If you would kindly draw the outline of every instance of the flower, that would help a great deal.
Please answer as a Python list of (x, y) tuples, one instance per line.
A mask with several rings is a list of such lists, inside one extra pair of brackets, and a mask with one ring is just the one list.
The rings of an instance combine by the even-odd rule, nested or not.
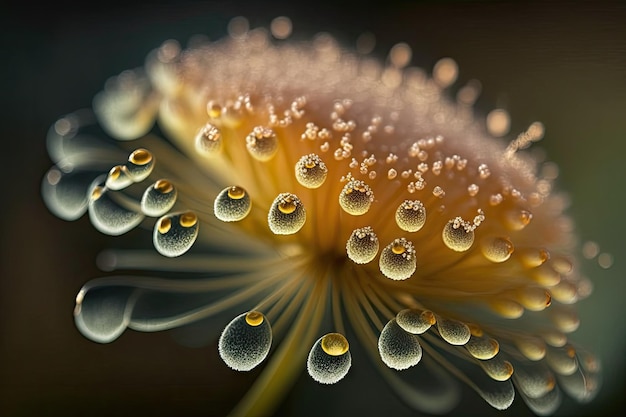
[[(354, 364), (350, 347), (360, 344), (392, 388), (409, 406), (428, 413), (448, 413), (459, 399), (455, 378), (470, 386), (494, 408), (508, 409), (517, 392), (535, 414), (552, 414), (559, 405), (563, 392), (580, 401), (589, 401), (598, 389), (599, 363), (590, 353), (570, 342), (567, 335), (580, 324), (573, 304), (590, 293), (590, 282), (581, 276), (575, 255), (577, 243), (564, 198), (553, 191), (554, 165), (542, 165), (523, 150), (543, 137), (543, 125), (535, 123), (508, 144), (497, 138), (508, 133), (508, 113), (496, 109), (483, 124), (471, 111), (479, 89), (473, 82), (459, 89), (455, 102), (447, 98), (447, 90), (456, 80), (458, 69), (453, 59), (443, 58), (434, 68), (432, 78), (410, 66), (411, 50), (404, 42), (393, 47), (386, 64), (342, 49), (333, 38), (322, 33), (309, 42), (288, 41), (291, 21), (280, 17), (272, 22), (270, 37), (265, 29), (250, 30), (243, 18), (231, 21), (229, 37), (213, 42), (200, 42), (184, 52), (175, 41), (167, 41), (149, 56), (144, 69), (127, 71), (109, 80), (94, 102), (95, 118), (79, 112), (61, 118), (49, 131), (49, 152), (56, 165), (45, 176), (42, 191), (50, 210), (63, 219), (75, 220), (87, 212), (96, 230), (117, 237), (139, 226), (151, 228), (154, 251), (110, 250), (98, 259), (104, 270), (143, 270), (146, 274), (110, 276), (89, 281), (78, 293), (74, 315), (77, 327), (89, 340), (111, 343), (126, 330), (158, 331), (204, 321), (221, 326), (218, 349), (225, 364), (238, 372), (265, 366), (260, 377), (232, 414), (270, 414), (302, 369), (322, 385), (339, 383)], [(354, 358), (355, 367), (365, 358)]]

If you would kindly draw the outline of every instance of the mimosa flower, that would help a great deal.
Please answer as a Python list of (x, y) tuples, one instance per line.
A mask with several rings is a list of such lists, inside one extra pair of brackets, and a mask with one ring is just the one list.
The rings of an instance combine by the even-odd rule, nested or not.
[(581, 275), (576, 257), (577, 241), (564, 197), (553, 191), (554, 165), (539, 163), (524, 149), (543, 137), (543, 125), (535, 123), (508, 144), (500, 137), (508, 132), (508, 115), (500, 109), (490, 113), (486, 123), (473, 115), (472, 106), (479, 93), (476, 82), (460, 88), (454, 101), (446, 90), (456, 81), (458, 69), (452, 58), (441, 59), (429, 77), (423, 70), (409, 66), (412, 52), (406, 43), (394, 46), (385, 65), (366, 55), (343, 50), (329, 35), (321, 34), (306, 43), (286, 40), (292, 28), (289, 19), (277, 18), (270, 29), (248, 29), (245, 19), (235, 19), (230, 25), (230, 36), (218, 41), (198, 43), (183, 52), (176, 41), (168, 41), (148, 56), (145, 67), (125, 72), (109, 80), (94, 101), (95, 119), (81, 111), (61, 118), (49, 131), (49, 154), (56, 164), (43, 179), (43, 195), (52, 213), (72, 221), (87, 212), (96, 230), (117, 237), (137, 227), (151, 229), (154, 250), (109, 250), (98, 259), (106, 271), (139, 270), (141, 274), (108, 276), (90, 281), (78, 293), (74, 315), (78, 330), (95, 342), (110, 343), (126, 330), (161, 331), (205, 320), (222, 328), (217, 349), (226, 365), (238, 372), (264, 367), (262, 374), (232, 414), (270, 415), (293, 382), (304, 369), (321, 384), (343, 383), (352, 366), (362, 366), (367, 358), (351, 356), (350, 345), (361, 344), (386, 381), (410, 407), (429, 413), (447, 413), (458, 401), (457, 379), (471, 387), (495, 409), (508, 409), (517, 393), (534, 413), (545, 415), (555, 412), (564, 393), (583, 403), (592, 399), (598, 387), (599, 365), (593, 356), (567, 339), (579, 324), (574, 303), (590, 293), (590, 282)]

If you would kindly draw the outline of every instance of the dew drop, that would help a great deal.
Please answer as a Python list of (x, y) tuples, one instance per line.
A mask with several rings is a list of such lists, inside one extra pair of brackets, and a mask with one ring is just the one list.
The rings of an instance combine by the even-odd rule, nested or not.
[(298, 182), (306, 188), (315, 189), (320, 187), (324, 182), (327, 176), (328, 169), (320, 157), (315, 154), (310, 154), (302, 157), (300, 159), (295, 166), (295, 175)]
[(268, 217), (268, 224), (270, 229), (274, 234), (283, 235), (293, 234), (299, 231), (306, 221), (306, 211), (301, 201), (296, 195), (289, 193), (282, 193), (277, 196), (269, 210)]
[(520, 210), (516, 211), (510, 211), (506, 213), (506, 222), (508, 226), (511, 230), (518, 231), (523, 229), (531, 222), (532, 218), (532, 213), (526, 210)]
[(445, 245), (454, 251), (461, 252), (467, 251), (472, 246), (474, 239), (474, 232), (472, 228), (468, 226), (468, 223), (458, 217), (453, 220), (450, 220), (444, 227), (442, 234), (442, 238)]
[(105, 234), (115, 236), (123, 234), (129, 231), (138, 225), (144, 218), (143, 214), (123, 207), (110, 197), (111, 192), (100, 186), (94, 186), (91, 191), (91, 196), (88, 205), (89, 215), (91, 222), (96, 229)]
[(395, 215), (396, 222), (399, 228), (408, 232), (416, 232), (420, 230), (425, 223), (426, 217), (426, 211), (424, 205), (418, 200), (406, 200), (397, 208)]
[(111, 190), (120, 190), (125, 188), (132, 184), (133, 180), (129, 173), (127, 167), (123, 165), (117, 165), (112, 168), (109, 172), (106, 181), (106, 187)]
[(275, 132), (271, 129), (257, 125), (246, 138), (246, 146), (251, 156), (260, 161), (268, 161), (275, 155), (278, 149), (278, 139)]
[(198, 235), (199, 227), (198, 219), (195, 213), (188, 211), (186, 212), (174, 213), (163, 216), (156, 222), (153, 234), (153, 243), (156, 250), (161, 254), (168, 257), (176, 257), (181, 255), (188, 251), (194, 243)]
[(364, 182), (360, 180), (350, 179), (343, 188), (339, 196), (339, 203), (343, 210), (349, 214), (357, 216), (365, 214), (369, 209), (374, 199), (373, 193), (368, 185)]
[(377, 254), (379, 249), (379, 242), (377, 237), (372, 228), (368, 226), (356, 229), (352, 233), (346, 244), (346, 249), (349, 259), (358, 264), (366, 264), (373, 260)]
[(492, 262), (496, 263), (500, 263), (505, 261), (509, 259), (514, 250), (514, 247), (512, 243), (508, 238), (502, 237), (497, 237), (493, 238), (488, 238), (482, 241), (481, 249), (483, 254), (485, 258)]
[(155, 217), (163, 216), (166, 213), (174, 206), (177, 196), (177, 190), (169, 180), (160, 179), (146, 189), (141, 200), (141, 208), (143, 213), (148, 216)]
[(416, 269), (416, 260), (415, 251), (412, 243), (404, 238), (397, 238), (383, 249), (380, 256), (379, 263), (380, 271), (387, 277), (394, 280), (404, 280), (410, 278)]
[(231, 368), (238, 371), (248, 371), (259, 365), (268, 356), (272, 341), (272, 331), (269, 322), (263, 314), (255, 311), (251, 311), (240, 315), (234, 318), (225, 328), (220, 337), (218, 344), (218, 348), (220, 356), (225, 363)]
[(93, 341), (100, 343), (110, 343), (119, 337), (126, 329), (130, 319), (129, 300), (134, 290), (133, 288), (108, 287), (100, 287), (102, 288), (81, 289), (76, 298), (76, 305), (74, 311), (75, 322), (78, 329), (84, 336)]
[(447, 342), (453, 345), (465, 345), (469, 341), (471, 334), (469, 327), (465, 323), (455, 320), (443, 318), (439, 317), (436, 323), (440, 336)]
[(132, 152), (129, 156), (126, 166), (129, 176), (132, 178), (133, 182), (138, 182), (142, 181), (148, 177), (154, 168), (155, 159), (150, 151), (140, 148)]
[(224, 189), (218, 194), (214, 202), (214, 214), (220, 221), (229, 222), (239, 221), (245, 218), (251, 211), (251, 200), (249, 195), (243, 187), (236, 186), (232, 186)]
[(435, 315), (430, 310), (406, 309), (399, 312), (396, 317), (397, 324), (405, 331), (413, 334), (421, 334), (430, 329), (430, 327), (436, 323)]
[(378, 341), (378, 348), (382, 361), (389, 367), (393, 369), (400, 370), (407, 369), (417, 364), (420, 360), (422, 356), (422, 349), (417, 335), (406, 332), (393, 318), (387, 323), (381, 332)]
[(316, 381), (323, 384), (334, 384), (341, 380), (348, 372), (351, 366), (351, 356), (348, 342), (342, 334), (336, 333), (329, 333), (317, 340), (311, 349), (307, 361), (307, 369), (310, 376)]
[(201, 154), (206, 156), (213, 155), (220, 151), (222, 144), (222, 136), (220, 131), (217, 127), (210, 123), (208, 123), (200, 129), (195, 138), (195, 149)]

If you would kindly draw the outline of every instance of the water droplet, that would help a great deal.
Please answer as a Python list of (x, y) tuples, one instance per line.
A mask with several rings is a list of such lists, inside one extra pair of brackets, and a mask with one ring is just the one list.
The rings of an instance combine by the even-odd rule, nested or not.
[(469, 341), (471, 334), (469, 327), (464, 323), (456, 320), (443, 318), (440, 317), (437, 321), (436, 324), (441, 337), (447, 342), (453, 345), (465, 345)]
[(351, 356), (348, 342), (344, 336), (338, 333), (329, 333), (317, 340), (311, 349), (307, 361), (307, 369), (310, 376), (316, 381), (323, 384), (334, 384), (341, 380), (348, 372), (351, 366)]
[(394, 280), (404, 280), (410, 278), (416, 269), (416, 260), (415, 251), (412, 243), (404, 238), (397, 238), (382, 250), (379, 261), (379, 266), (382, 273), (387, 277)]
[(372, 228), (368, 226), (356, 229), (352, 233), (346, 244), (346, 249), (348, 257), (354, 262), (358, 264), (366, 264), (373, 260), (377, 254), (379, 249), (379, 242), (377, 237)]
[(141, 208), (143, 213), (148, 216), (155, 217), (163, 216), (166, 213), (174, 206), (177, 196), (177, 191), (172, 183), (164, 179), (160, 179), (146, 189), (141, 200)]
[(201, 154), (206, 156), (213, 155), (218, 152), (219, 152), (222, 146), (222, 135), (219, 129), (211, 123), (207, 123), (204, 127), (201, 128), (195, 138), (195, 149)]
[(426, 217), (426, 211), (424, 205), (418, 200), (406, 200), (397, 208), (395, 215), (396, 222), (399, 228), (408, 232), (416, 232), (420, 230), (425, 223)]
[(268, 161), (275, 155), (278, 149), (278, 139), (275, 132), (271, 129), (259, 126), (253, 128), (252, 132), (246, 137), (246, 146), (251, 156), (260, 161)]
[(512, 243), (508, 238), (502, 237), (496, 237), (494, 238), (487, 238), (483, 240), (481, 248), (482, 252), (486, 259), (492, 262), (497, 263), (503, 262), (509, 259), (514, 250), (514, 247)]
[(444, 227), (442, 234), (443, 241), (446, 246), (454, 251), (461, 252), (467, 251), (472, 245), (474, 240), (474, 233), (473, 228), (469, 227), (468, 223), (459, 217), (458, 217), (453, 220), (450, 220)]
[(199, 227), (198, 217), (192, 212), (188, 211), (186, 212), (174, 213), (163, 216), (155, 224), (153, 235), (153, 243), (156, 250), (161, 254), (168, 257), (176, 257), (181, 255), (188, 251), (194, 243), (198, 235)]
[(348, 213), (356, 216), (365, 214), (369, 209), (374, 199), (373, 193), (369, 186), (364, 182), (360, 180), (350, 179), (343, 188), (339, 196), (339, 203), (343, 210)]
[(387, 323), (381, 332), (378, 341), (378, 348), (382, 361), (389, 367), (393, 369), (400, 370), (407, 369), (417, 364), (420, 360), (422, 356), (422, 350), (418, 336), (407, 332), (396, 323), (395, 317)]
[(532, 219), (532, 213), (526, 210), (514, 210), (506, 213), (506, 222), (509, 228), (514, 231), (518, 231), (523, 229), (529, 224)]
[(105, 234), (115, 236), (123, 234), (129, 231), (138, 225), (144, 218), (143, 214), (123, 207), (114, 200), (111, 196), (111, 192), (100, 186), (94, 186), (91, 191), (91, 197), (88, 204), (89, 215), (91, 222), (96, 229)]
[(421, 334), (430, 329), (430, 327), (436, 323), (435, 315), (430, 310), (406, 309), (399, 312), (396, 316), (397, 324), (406, 331), (413, 334)]
[(133, 182), (141, 182), (149, 176), (154, 167), (155, 159), (150, 151), (140, 148), (132, 152), (129, 156), (126, 166), (129, 176), (132, 178)]
[(268, 224), (271, 230), (274, 234), (283, 235), (293, 234), (299, 231), (305, 223), (306, 219), (306, 212), (302, 203), (296, 195), (289, 193), (282, 193), (277, 196), (269, 210), (268, 217)]
[(125, 188), (132, 184), (133, 180), (130, 175), (126, 166), (122, 165), (117, 165), (112, 168), (109, 172), (106, 181), (106, 187), (111, 190), (120, 190)]
[(236, 186), (232, 186), (224, 189), (218, 194), (214, 202), (214, 213), (217, 218), (222, 221), (227, 222), (239, 221), (245, 218), (251, 210), (251, 202), (249, 194), (242, 187)]
[(268, 320), (259, 312), (252, 311), (240, 315), (234, 318), (225, 328), (220, 337), (218, 344), (219, 353), (223, 361), (231, 368), (238, 371), (248, 371), (259, 365), (268, 356), (272, 341), (272, 331)]
[(295, 175), (298, 182), (305, 187), (312, 189), (319, 188), (324, 182), (326, 178), (328, 170), (321, 158), (315, 154), (310, 154), (300, 158), (300, 159), (295, 166)]

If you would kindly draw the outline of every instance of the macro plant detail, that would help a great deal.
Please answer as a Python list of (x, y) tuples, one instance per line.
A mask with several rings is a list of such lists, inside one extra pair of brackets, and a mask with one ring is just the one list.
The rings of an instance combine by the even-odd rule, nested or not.
[(367, 359), (351, 355), (350, 346), (359, 343), (393, 390), (412, 408), (429, 413), (448, 413), (459, 400), (457, 380), (468, 385), (495, 409), (508, 409), (517, 393), (536, 415), (555, 413), (565, 394), (581, 402), (591, 401), (599, 386), (600, 368), (594, 356), (567, 338), (580, 325), (574, 304), (591, 293), (591, 283), (581, 274), (576, 255), (577, 241), (565, 198), (553, 190), (555, 166), (541, 163), (523, 150), (543, 137), (544, 127), (537, 121), (509, 143), (500, 137), (508, 132), (508, 114), (496, 109), (485, 120), (474, 116), (473, 105), (481, 91), (476, 81), (461, 87), (454, 99), (447, 96), (459, 73), (455, 61), (443, 57), (429, 74), (410, 65), (412, 51), (404, 42), (394, 46), (384, 64), (365, 53), (345, 50), (328, 34), (319, 34), (310, 41), (290, 41), (291, 22), (277, 17), (269, 29), (249, 29), (244, 18), (231, 21), (228, 37), (215, 41), (197, 41), (184, 51), (176, 41), (167, 41), (149, 55), (144, 68), (126, 71), (108, 81), (94, 100), (93, 112), (79, 111), (61, 118), (49, 129), (48, 150), (54, 165), (43, 179), (42, 194), (50, 210), (61, 219), (75, 220), (87, 213), (95, 229), (117, 237), (139, 227), (150, 231), (154, 248), (109, 250), (98, 258), (103, 270), (125, 272), (89, 281), (78, 293), (74, 314), (77, 327), (88, 339), (101, 343), (113, 342), (128, 328), (139, 331), (161, 331), (200, 322), (214, 329), (220, 356), (232, 370), (247, 371), (264, 365), (261, 375), (234, 411), (233, 415), (269, 415), (303, 369), (319, 384), (337, 384)]

